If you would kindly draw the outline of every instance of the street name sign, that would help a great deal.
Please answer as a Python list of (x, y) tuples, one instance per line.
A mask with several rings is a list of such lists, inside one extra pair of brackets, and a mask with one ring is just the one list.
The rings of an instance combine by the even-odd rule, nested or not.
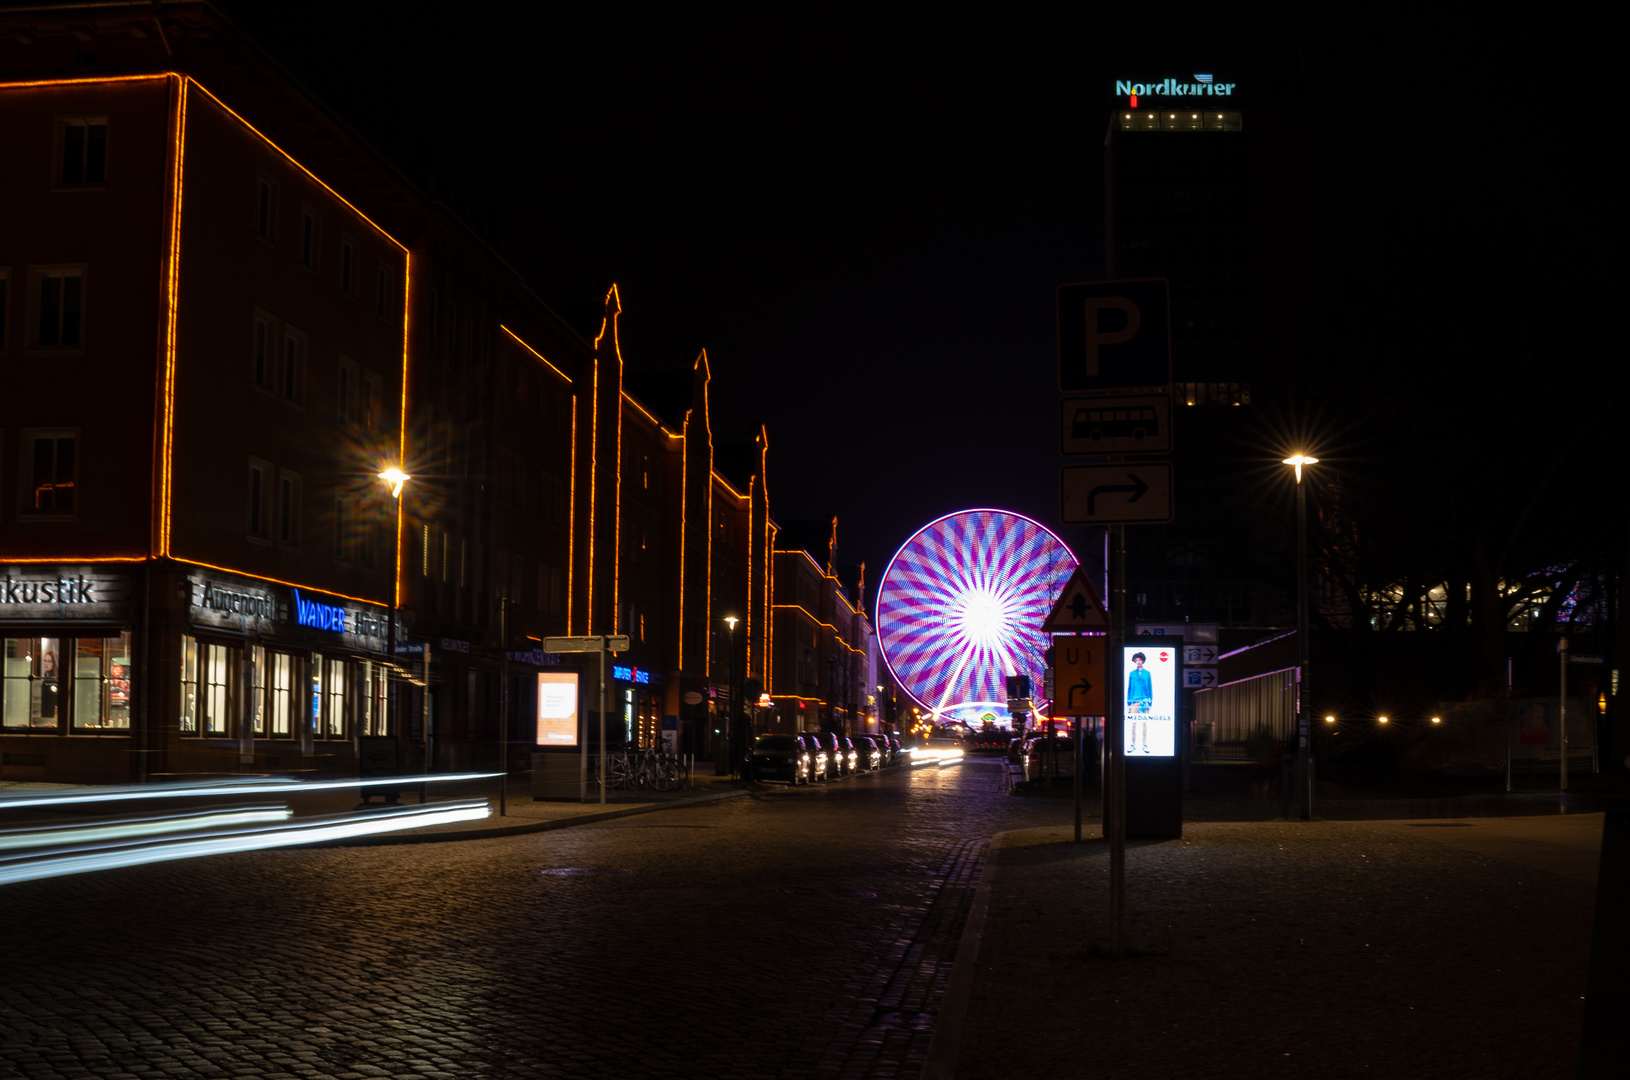
[(1183, 677), (1183, 687), (1187, 689), (1208, 689), (1216, 686), (1219, 682), (1218, 671), (1216, 667), (1191, 667), (1185, 666), (1182, 671)]
[(1171, 450), (1171, 396), (1160, 394), (1123, 397), (1065, 397), (1061, 399), (1060, 451), (1065, 455), (1080, 454), (1163, 453)]
[(1135, 625), (1134, 636), (1145, 637), (1180, 637), (1191, 643), (1208, 643), (1215, 644), (1218, 640), (1218, 624), (1152, 624), (1140, 623)]
[(1170, 384), (1171, 361), (1169, 285), (1163, 278), (1065, 284), (1057, 289), (1059, 389), (1064, 392), (1163, 390)]
[(1102, 601), (1081, 566), (1077, 565), (1053, 609), (1043, 624), (1043, 630), (1050, 633), (1065, 633), (1087, 631), (1109, 631), (1109, 623)]
[(1061, 520), (1066, 524), (1093, 525), (1160, 523), (1172, 521), (1172, 466), (1165, 461), (1101, 465), (1066, 465), (1061, 467)]
[(1054, 683), (1055, 693), (1052, 710), (1053, 716), (1105, 716), (1105, 683), (1104, 654), (1108, 646), (1105, 637), (1063, 636), (1054, 639)]
[(616, 652), (627, 651), (630, 647), (630, 638), (625, 635), (602, 637), (598, 636), (578, 637), (548, 637), (543, 640), (542, 649), (548, 653), (567, 653), (598, 652), (604, 650)]

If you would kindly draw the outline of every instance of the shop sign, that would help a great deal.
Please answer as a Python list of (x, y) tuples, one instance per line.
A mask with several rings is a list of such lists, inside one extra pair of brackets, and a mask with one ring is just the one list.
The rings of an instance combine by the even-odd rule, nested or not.
[(193, 606), (225, 615), (236, 615), (270, 620), (276, 617), (276, 600), (270, 593), (231, 588), (211, 582), (201, 582), (193, 581)]
[(467, 654), (470, 652), (470, 642), (466, 640), (456, 639), (445, 637), (441, 639), (441, 647), (444, 652), (451, 652)]
[(613, 665), (612, 670), (613, 679), (647, 686), (650, 682), (650, 672), (629, 666)]
[(535, 666), (559, 666), (560, 658), (558, 654), (546, 652), (539, 648), (526, 651), (509, 651), (508, 656), (509, 662), (529, 664)]
[(8, 574), (0, 591), (0, 602), (7, 605), (30, 604), (57, 605), (83, 605), (99, 603), (99, 598), (94, 594), (98, 583), (85, 577), (29, 578), (18, 578)]
[(1145, 82), (1116, 80), (1116, 96), (1134, 99), (1139, 96), (1184, 97), (1231, 97), (1237, 83), (1217, 83), (1213, 76), (1208, 74), (1195, 74), (1193, 82), (1169, 77)]
[(310, 628), (341, 633), (346, 633), (346, 609), (302, 598), (297, 588), (293, 592), (297, 625)]

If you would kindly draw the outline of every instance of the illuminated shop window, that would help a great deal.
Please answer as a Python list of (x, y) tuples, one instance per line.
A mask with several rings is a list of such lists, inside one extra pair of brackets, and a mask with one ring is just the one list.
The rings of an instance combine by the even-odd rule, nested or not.
[(223, 645), (203, 643), (199, 649), (200, 674), (202, 678), (200, 698), (200, 723), (204, 734), (214, 736), (229, 735), (230, 667), (229, 649)]
[(0, 688), (0, 714), (7, 730), (51, 730), (57, 728), (61, 694), (59, 666), (62, 641), (56, 638), (5, 638), (4, 643), (3, 684)]
[(247, 680), (249, 687), (249, 695), (245, 710), (245, 723), (250, 734), (256, 738), (266, 738), (268, 718), (266, 652), (263, 646), (252, 646), (247, 651), (244, 662), (248, 665)]
[(270, 733), (273, 738), (289, 738), (294, 734), (293, 715), (294, 664), (292, 656), (286, 653), (272, 652), (269, 657), (268, 673), (270, 682), (268, 706)]
[(75, 664), (73, 676), (72, 729), (77, 730), (128, 730), (130, 726), (131, 684), (130, 632), (123, 632), (118, 637), (74, 639)]
[(325, 691), (326, 700), (323, 715), (325, 736), (329, 739), (342, 739), (346, 737), (345, 723), (348, 700), (346, 661), (339, 659), (329, 659), (327, 663)]

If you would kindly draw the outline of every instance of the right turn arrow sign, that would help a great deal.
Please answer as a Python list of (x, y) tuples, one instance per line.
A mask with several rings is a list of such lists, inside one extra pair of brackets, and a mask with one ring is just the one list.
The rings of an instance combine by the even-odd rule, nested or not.
[(1167, 522), (1172, 520), (1172, 468), (1166, 461), (1106, 465), (1066, 465), (1061, 468), (1061, 520), (1067, 524), (1110, 524)]

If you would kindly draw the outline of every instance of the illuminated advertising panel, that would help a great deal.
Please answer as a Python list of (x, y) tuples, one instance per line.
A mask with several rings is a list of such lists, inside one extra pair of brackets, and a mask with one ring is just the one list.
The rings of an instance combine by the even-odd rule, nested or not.
[(1176, 692), (1181, 653), (1181, 642), (1131, 645), (1123, 647), (1123, 683), (1125, 710), (1126, 753), (1130, 757), (1172, 757), (1175, 751)]
[(537, 675), (538, 699), (536, 744), (540, 746), (575, 747), (578, 741), (578, 674), (574, 672), (541, 672)]

